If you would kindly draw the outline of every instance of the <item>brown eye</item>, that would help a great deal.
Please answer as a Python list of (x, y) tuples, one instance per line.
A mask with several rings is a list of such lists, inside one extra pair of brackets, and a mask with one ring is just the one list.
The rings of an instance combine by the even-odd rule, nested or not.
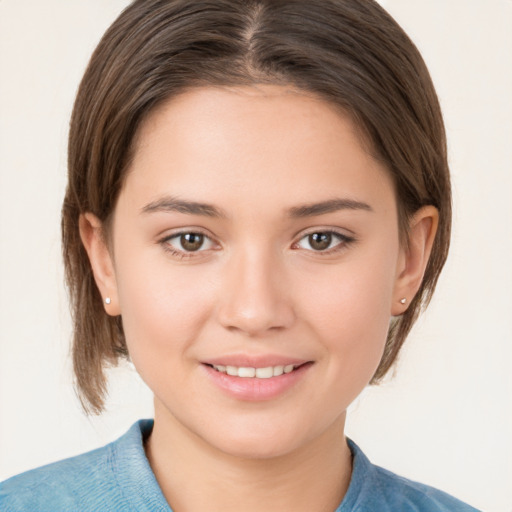
[(182, 247), (185, 251), (198, 251), (202, 246), (204, 242), (204, 235), (197, 233), (188, 233), (180, 235), (180, 243)]
[(309, 244), (312, 249), (317, 251), (321, 251), (325, 250), (330, 247), (332, 240), (332, 233), (313, 233), (308, 236), (308, 240)]
[(201, 252), (215, 248), (215, 243), (208, 236), (198, 232), (181, 232), (166, 238), (161, 241), (165, 248), (175, 253), (184, 255), (196, 252)]
[(307, 234), (296, 243), (295, 248), (303, 249), (311, 252), (315, 252), (325, 254), (330, 254), (342, 249), (351, 244), (354, 240), (354, 238), (334, 231), (319, 231)]

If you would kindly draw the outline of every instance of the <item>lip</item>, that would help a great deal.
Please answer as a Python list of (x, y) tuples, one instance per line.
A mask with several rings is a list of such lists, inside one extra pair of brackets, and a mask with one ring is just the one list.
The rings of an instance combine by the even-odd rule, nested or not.
[[(203, 363), (201, 367), (205, 372), (210, 381), (225, 394), (234, 399), (253, 402), (277, 399), (303, 380), (313, 365), (313, 361), (308, 361), (286, 358), (273, 357), (267, 358), (258, 358), (233, 356), (213, 359)], [(291, 372), (265, 379), (231, 376), (213, 369), (212, 364), (219, 365), (229, 365), (241, 367), (247, 367), (262, 368), (270, 366), (279, 366), (288, 364), (301, 365)]]
[(299, 366), (308, 362), (308, 360), (295, 358), (279, 355), (257, 355), (231, 354), (202, 361), (203, 364), (215, 366), (222, 365), (226, 366), (245, 367), (261, 368), (277, 366), (285, 366), (290, 365)]

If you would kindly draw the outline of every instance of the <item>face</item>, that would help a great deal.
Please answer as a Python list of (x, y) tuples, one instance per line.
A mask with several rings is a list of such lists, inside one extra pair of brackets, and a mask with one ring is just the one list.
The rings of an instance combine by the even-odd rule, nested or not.
[(396, 287), (402, 259), (393, 184), (387, 172), (365, 150), (350, 120), (316, 97), (287, 87), (268, 86), (195, 89), (174, 98), (150, 116), (139, 132), (134, 159), (116, 206), (112, 226), (113, 312), (122, 314), (128, 349), (137, 370), (155, 394), (155, 419), (198, 436), (207, 444), (226, 453), (263, 458), (288, 453), (343, 425), (346, 408), (369, 382), (381, 359), (394, 303), (398, 300)]

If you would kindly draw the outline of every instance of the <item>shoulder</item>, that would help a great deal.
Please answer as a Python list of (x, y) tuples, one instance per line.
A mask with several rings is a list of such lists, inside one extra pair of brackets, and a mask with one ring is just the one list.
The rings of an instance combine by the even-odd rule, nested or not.
[(96, 491), (98, 486), (103, 487), (110, 479), (109, 454), (112, 448), (108, 445), (102, 448), (74, 457), (31, 470), (11, 478), (0, 484), (0, 502), (2, 510), (49, 510), (53, 508), (65, 510), (71, 510), (81, 506), (85, 496), (90, 495), (90, 491)]
[(379, 483), (379, 493), (390, 503), (400, 505), (403, 510), (409, 510), (431, 512), (475, 512), (476, 509), (448, 494), (440, 490), (430, 486), (404, 478), (378, 466), (374, 466), (375, 470), (375, 481)]
[[(123, 436), (116, 441), (96, 450), (25, 472), (0, 483), (0, 510), (7, 512), (30, 511), (49, 511), (53, 512), (75, 510), (87, 511), (98, 510), (112, 510), (121, 511), (136, 510), (132, 502), (125, 474), (131, 471), (135, 472), (146, 463), (141, 438), (141, 430), (146, 424), (142, 421), (137, 423)], [(149, 466), (145, 470), (151, 476)]]
[(384, 512), (390, 511), (431, 512), (478, 512), (476, 509), (442, 491), (427, 485), (404, 478), (376, 465), (372, 464), (357, 445), (349, 440), (349, 445), (353, 455), (353, 473), (351, 483), (345, 499), (337, 512), (354, 511), (363, 512), (377, 510)]

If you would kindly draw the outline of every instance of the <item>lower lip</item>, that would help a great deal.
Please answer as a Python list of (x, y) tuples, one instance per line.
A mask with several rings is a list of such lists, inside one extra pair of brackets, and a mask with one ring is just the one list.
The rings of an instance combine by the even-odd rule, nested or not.
[(239, 400), (252, 401), (262, 401), (275, 399), (296, 385), (306, 374), (313, 364), (309, 362), (288, 373), (266, 379), (252, 378), (245, 378), (229, 375), (222, 373), (207, 365), (202, 365), (211, 381), (223, 391), (232, 397)]

